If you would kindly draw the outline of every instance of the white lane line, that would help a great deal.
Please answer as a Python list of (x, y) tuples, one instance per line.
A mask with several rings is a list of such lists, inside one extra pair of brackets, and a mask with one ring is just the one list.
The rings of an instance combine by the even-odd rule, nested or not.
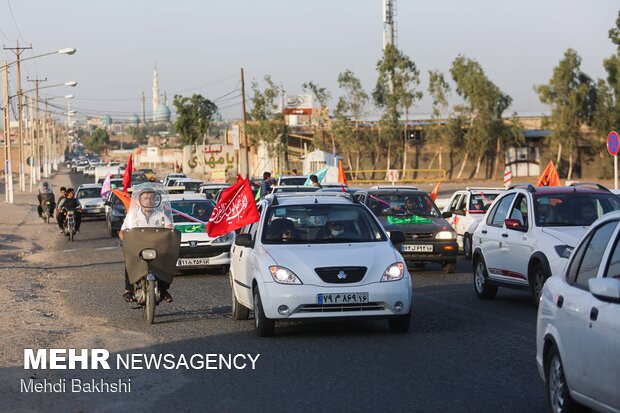
[[(119, 246), (112, 246), (110, 247), (104, 247), (96, 248), (92, 249), (92, 251), (109, 250), (118, 249), (121, 247)], [(81, 250), (79, 249), (65, 249), (67, 250), (62, 250), (59, 252), (65, 253), (77, 251)]]
[(65, 250), (60, 251), (62, 252), (71, 252), (78, 251), (78, 249), (69, 249)]

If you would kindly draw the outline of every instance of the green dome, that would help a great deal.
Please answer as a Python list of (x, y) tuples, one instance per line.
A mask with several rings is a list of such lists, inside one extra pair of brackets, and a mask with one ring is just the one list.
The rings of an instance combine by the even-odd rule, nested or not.
[(170, 122), (171, 116), (171, 112), (169, 108), (164, 104), (160, 103), (155, 110), (153, 118), (154, 118), (154, 121), (159, 122)]
[(102, 116), (100, 120), (102, 125), (108, 126), (112, 124), (112, 118), (108, 115), (104, 115), (106, 116)]
[(140, 119), (138, 115), (136, 114), (132, 114), (129, 119), (129, 123), (134, 126), (136, 126), (140, 123)]

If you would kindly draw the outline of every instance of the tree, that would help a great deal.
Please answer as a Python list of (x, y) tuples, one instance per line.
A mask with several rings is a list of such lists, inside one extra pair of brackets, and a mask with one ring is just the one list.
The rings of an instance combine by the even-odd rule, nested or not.
[[(286, 127), (283, 114), (279, 111), (277, 102), (284, 92), (283, 88), (276, 86), (269, 75), (265, 75), (264, 79), (266, 86), (261, 92), (258, 82), (253, 81), (251, 87), (253, 92), (253, 96), (251, 100), (252, 107), (250, 114), (252, 121), (248, 126), (248, 131), (250, 135), (250, 139), (253, 144), (263, 144), (271, 157), (275, 158), (284, 153), (286, 148)], [(275, 164), (273, 170), (277, 169)]]
[(567, 179), (571, 180), (573, 167), (573, 160), (576, 153), (579, 141), (582, 137), (581, 127), (591, 122), (596, 103), (596, 90), (591, 79), (580, 70), (581, 58), (574, 50), (568, 49), (565, 53), (563, 58), (553, 70), (553, 74), (548, 84), (539, 86), (535, 88), (539, 96), (540, 101), (552, 107), (551, 115), (546, 119), (552, 130), (550, 137), (551, 143), (558, 146), (557, 164), (561, 160), (563, 148), (565, 148), (569, 158), (569, 166)]
[[(502, 116), (503, 112), (510, 106), (512, 99), (501, 91), (486, 75), (480, 64), (475, 60), (460, 55), (453, 61), (450, 72), (456, 85), (456, 91), (465, 101), (463, 108), (463, 113), (470, 121), (464, 137), (465, 141), (465, 153), (457, 179), (460, 179), (469, 155), (476, 156), (476, 166), (473, 176), (477, 178), (480, 170), (483, 157), (494, 152), (497, 157), (503, 141), (514, 139), (513, 131), (505, 126)], [(496, 144), (495, 152), (493, 148), (494, 139)]]
[[(328, 109), (328, 103), (331, 97), (331, 93), (324, 87), (320, 87), (319, 85), (311, 81), (302, 85), (302, 89), (306, 92), (311, 92), (315, 100), (319, 103), (320, 107), (320, 113), (318, 117), (318, 123), (321, 129), (321, 132), (323, 136), (323, 142), (325, 139), (325, 133), (324, 128), (327, 123), (329, 118)], [(333, 135), (331, 137), (332, 145), (332, 149), (335, 150), (335, 143)]]
[(138, 145), (144, 144), (147, 143), (148, 137), (148, 132), (146, 127), (144, 126), (131, 126), (128, 128), (128, 132), (132, 137), (134, 142)]
[(184, 145), (197, 144), (198, 140), (206, 136), (209, 126), (216, 118), (218, 111), (217, 105), (199, 94), (194, 94), (191, 98), (175, 95), (173, 100), (173, 104), (176, 109), (177, 118), (175, 125), (177, 131), (181, 136), (182, 141)]
[[(380, 123), (380, 136), (379, 143), (384, 140), (388, 147), (387, 162), (387, 168), (390, 169), (390, 154), (391, 144), (401, 141), (403, 152), (402, 156), (403, 162), (403, 170), (406, 169), (408, 141), (408, 137), (406, 132), (409, 112), (414, 103), (422, 98), (422, 92), (416, 89), (420, 82), (419, 77), (419, 71), (413, 61), (393, 45), (386, 45), (382, 59), (377, 62), (377, 70), (379, 74), (373, 95), (376, 106), (384, 110)], [(402, 130), (399, 121), (401, 110), (405, 112), (405, 123), (404, 130)]]
[(104, 129), (98, 128), (92, 132), (90, 136), (83, 138), (83, 142), (85, 147), (90, 151), (95, 153), (102, 154), (105, 149), (109, 146), (109, 133)]
[(426, 140), (430, 143), (438, 146), (438, 150), (429, 164), (427, 169), (431, 169), (436, 158), (438, 158), (439, 169), (443, 168), (442, 152), (443, 146), (449, 138), (447, 134), (449, 130), (446, 124), (441, 124), (441, 119), (448, 106), (448, 98), (450, 91), (450, 85), (445, 81), (443, 73), (438, 70), (434, 71), (429, 71), (429, 80), (428, 91), (433, 101), (432, 108), (432, 122), (426, 129)]

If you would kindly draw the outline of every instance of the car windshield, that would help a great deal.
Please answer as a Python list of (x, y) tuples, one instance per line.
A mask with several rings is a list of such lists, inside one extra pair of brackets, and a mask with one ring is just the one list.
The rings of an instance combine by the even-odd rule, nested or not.
[(287, 185), (300, 186), (304, 185), (307, 179), (307, 177), (303, 176), (304, 177), (299, 177), (295, 176), (297, 177), (281, 177), (280, 180), (279, 185)]
[(500, 193), (489, 193), (482, 192), (478, 193), (472, 193), (470, 197), (469, 214), (482, 214), (486, 213), (488, 209), (493, 202), (497, 197)]
[(550, 226), (588, 226), (603, 215), (612, 211), (620, 210), (620, 199), (613, 194), (599, 193), (564, 193), (566, 194), (544, 195), (535, 196), (535, 208), (537, 225), (545, 227)]
[(429, 196), (424, 193), (407, 193), (400, 192), (396, 193), (368, 193), (368, 205), (371, 210), (377, 217), (386, 216), (420, 216), (441, 217), (440, 212), (433, 203)]
[(315, 192), (320, 188), (313, 186), (297, 186), (289, 185), (291, 186), (286, 186), (274, 187), (273, 192), (274, 193), (279, 193), (300, 192)]
[(78, 199), (99, 198), (101, 198), (101, 188), (85, 188), (79, 190), (77, 196)]
[(180, 182), (179, 185), (184, 187), (185, 191), (191, 191), (196, 192), (202, 182), (198, 181), (192, 182), (193, 181), (189, 181), (187, 182)]
[(270, 208), (267, 212), (267, 217), (264, 223), (262, 239), (263, 244), (282, 244), (293, 243), (314, 244), (325, 243), (374, 242), (387, 241), (386, 237), (380, 226), (362, 205), (344, 205), (310, 204), (306, 205), (276, 206)]
[(180, 200), (178, 201), (172, 201), (171, 205), (173, 209), (181, 213), (173, 212), (173, 220), (175, 223), (184, 222), (192, 222), (192, 219), (189, 218), (190, 216), (204, 222), (208, 221), (215, 205), (211, 201), (205, 200)]

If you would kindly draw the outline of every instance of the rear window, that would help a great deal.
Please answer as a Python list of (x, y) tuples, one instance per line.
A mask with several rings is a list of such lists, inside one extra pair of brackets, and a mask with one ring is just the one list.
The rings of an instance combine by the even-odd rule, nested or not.
[(589, 226), (596, 220), (605, 214), (612, 211), (620, 210), (620, 199), (613, 194), (601, 193), (562, 193), (564, 194), (546, 195), (539, 195), (534, 197), (536, 222), (538, 226)]

